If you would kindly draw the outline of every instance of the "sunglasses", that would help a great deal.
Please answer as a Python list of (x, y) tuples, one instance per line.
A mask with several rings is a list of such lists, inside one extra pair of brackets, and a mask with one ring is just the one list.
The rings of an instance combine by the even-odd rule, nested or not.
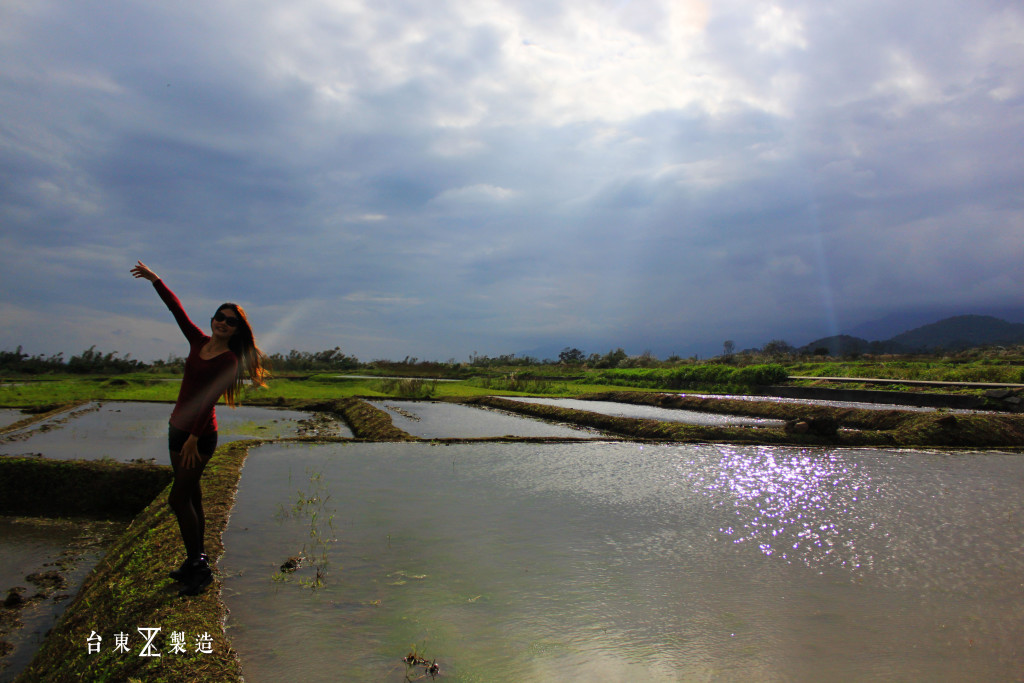
[(218, 311), (213, 317), (213, 320), (217, 322), (222, 322), (226, 323), (229, 327), (237, 327), (240, 323), (239, 318), (226, 316), (223, 312)]

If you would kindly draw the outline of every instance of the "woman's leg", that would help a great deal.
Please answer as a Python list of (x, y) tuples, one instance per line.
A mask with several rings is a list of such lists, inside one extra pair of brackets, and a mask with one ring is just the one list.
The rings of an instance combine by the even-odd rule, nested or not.
[(186, 550), (187, 561), (197, 560), (204, 552), (205, 518), (203, 508), (200, 482), (202, 474), (217, 445), (217, 434), (213, 433), (201, 436), (196, 447), (201, 460), (189, 469), (182, 465), (181, 449), (188, 437), (188, 433), (169, 424), (169, 448), (174, 478), (168, 502), (175, 514)]
[(197, 517), (198, 523), (199, 552), (205, 555), (205, 516), (202, 504), (202, 493), (200, 483), (197, 481), (191, 496), (192, 505)]
[(182, 466), (180, 452), (170, 452), (174, 473), (174, 479), (169, 497), (169, 503), (176, 516), (188, 559), (195, 560), (204, 552), (205, 521), (201, 499), (200, 479), (211, 454), (200, 453), (200, 462), (192, 468)]

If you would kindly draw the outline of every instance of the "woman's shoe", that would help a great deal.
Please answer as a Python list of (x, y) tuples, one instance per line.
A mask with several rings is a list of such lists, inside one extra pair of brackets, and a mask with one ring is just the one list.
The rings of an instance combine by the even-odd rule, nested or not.
[(193, 575), (195, 570), (200, 564), (208, 564), (207, 554), (203, 553), (194, 559), (186, 559), (182, 564), (180, 568), (169, 573), (170, 578), (178, 582), (185, 583), (189, 583)]
[(192, 562), (187, 558), (178, 569), (169, 572), (169, 577), (176, 582), (186, 583), (191, 576)]
[(205, 554), (191, 564), (191, 573), (186, 584), (179, 592), (179, 596), (192, 596), (200, 594), (212, 581), (213, 576), (212, 571), (209, 566)]

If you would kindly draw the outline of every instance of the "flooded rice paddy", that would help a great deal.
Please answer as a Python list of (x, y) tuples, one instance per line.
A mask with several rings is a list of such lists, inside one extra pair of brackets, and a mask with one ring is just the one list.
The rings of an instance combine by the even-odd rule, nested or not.
[[(643, 680), (1005, 680), (1018, 678), (1024, 664), (1024, 502), (1024, 461), (1017, 455), (594, 442), (553, 444), (382, 444), (268, 445), (253, 449), (245, 465), (219, 566), (230, 616), (227, 624), (247, 681), (404, 680), (408, 651), (439, 663), (444, 681)], [(294, 573), (279, 569), (288, 558), (301, 558)]]
[[(0, 436), (0, 455), (41, 455), (48, 458), (93, 460), (107, 458), (122, 462), (153, 459), (159, 464), (169, 464), (166, 444), (168, 419), (173, 406), (165, 403), (121, 402), (94, 402), (59, 414), (25, 429)], [(310, 413), (261, 407), (241, 406), (236, 409), (218, 405), (219, 444), (247, 438), (276, 438), (307, 433), (307, 428), (303, 422), (313, 417)], [(351, 431), (343, 424), (334, 422), (332, 435), (352, 437)]]
[(7, 427), (28, 416), (17, 409), (0, 409), (0, 428)]
[[(27, 664), (88, 573), (101, 556), (107, 543), (128, 525), (124, 522), (15, 517), (0, 515), (0, 545), (3, 561), (0, 565), (0, 601), (12, 600), (12, 608), (0, 608), (0, 639), (13, 647), (9, 654), (0, 660), (0, 681), (11, 681)], [(17, 595), (23, 603), (15, 609), (11, 593)]]
[(509, 414), (501, 411), (442, 402), (385, 400), (371, 402), (376, 407), (389, 413), (393, 424), (407, 433), (420, 438), (480, 438), (509, 436), (518, 437), (538, 437), (595, 438), (602, 435), (597, 431), (565, 425), (557, 425), (542, 420)]
[(786, 421), (772, 419), (747, 417), (644, 405), (605, 401), (553, 398), (520, 397), (504, 397), (511, 400), (549, 405), (569, 409), (593, 412), (612, 416), (685, 423), (695, 425), (718, 426), (782, 426)]
[[(102, 555), (108, 542), (126, 525), (118, 522), (0, 516), (0, 602), (4, 601), (12, 588), (28, 602), (16, 610), (0, 608), (0, 640), (14, 647), (5, 657), (6, 646), (0, 645), (0, 681), (12, 680), (19, 670), (26, 666), (82, 581)], [(107, 457), (122, 462), (153, 459), (159, 464), (169, 464), (167, 452), (167, 422), (172, 405), (161, 403), (94, 402), (57, 414), (26, 429), (0, 436), (0, 456), (34, 455), (48, 458), (93, 460)], [(331, 435), (352, 436), (346, 425), (319, 420), (311, 423), (312, 413), (242, 406), (235, 410), (219, 407), (220, 443), (249, 438), (273, 438), (328, 431)], [(56, 571), (64, 578), (49, 577), (43, 581), (58, 581), (59, 586), (38, 586), (27, 577)], [(8, 411), (14, 414), (7, 425), (26, 417), (19, 411)]]
[[(763, 401), (775, 403), (821, 406), (837, 408), (847, 408), (886, 411), (896, 409), (901, 411), (922, 412), (933, 412), (936, 408), (930, 407), (888, 403), (878, 403), (797, 398), (756, 395), (687, 394), (676, 394), (696, 398), (740, 400), (747, 401)], [(984, 411), (954, 408), (943, 408), (944, 412), (965, 413), (988, 412)]]
[[(712, 445), (655, 445), (597, 440), (598, 433), (451, 403), (380, 400), (398, 427), (421, 438), (536, 436), (590, 438), (586, 443), (383, 443), (271, 444), (253, 448), (246, 462), (218, 567), (230, 616), (227, 624), (247, 681), (406, 680), (408, 652), (439, 664), (443, 681), (791, 680), (795, 679), (1016, 680), (1024, 668), (1024, 462), (1019, 455)], [(36, 453), (55, 458), (164, 459), (168, 404), (103, 402), (87, 405), (0, 440), (0, 454)], [(0, 574), (0, 586), (24, 585), (25, 575), (60, 559), (80, 541), (56, 520), (0, 520), (0, 549), (13, 575)], [(222, 443), (241, 438), (290, 436), (326, 426), (295, 410), (218, 409)], [(15, 657), (28, 659), (65, 602), (51, 598), (45, 613), (25, 619)], [(586, 402), (580, 409), (637, 417), (670, 418), (622, 411), (651, 408)], [(87, 572), (99, 554), (82, 551), (72, 572)]]

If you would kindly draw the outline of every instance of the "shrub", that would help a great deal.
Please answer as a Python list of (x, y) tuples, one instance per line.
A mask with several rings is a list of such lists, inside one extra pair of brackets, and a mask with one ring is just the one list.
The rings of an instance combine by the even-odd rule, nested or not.
[(378, 385), (383, 393), (404, 398), (428, 398), (436, 394), (437, 380), (426, 380), (414, 378), (394, 378), (381, 380)]

